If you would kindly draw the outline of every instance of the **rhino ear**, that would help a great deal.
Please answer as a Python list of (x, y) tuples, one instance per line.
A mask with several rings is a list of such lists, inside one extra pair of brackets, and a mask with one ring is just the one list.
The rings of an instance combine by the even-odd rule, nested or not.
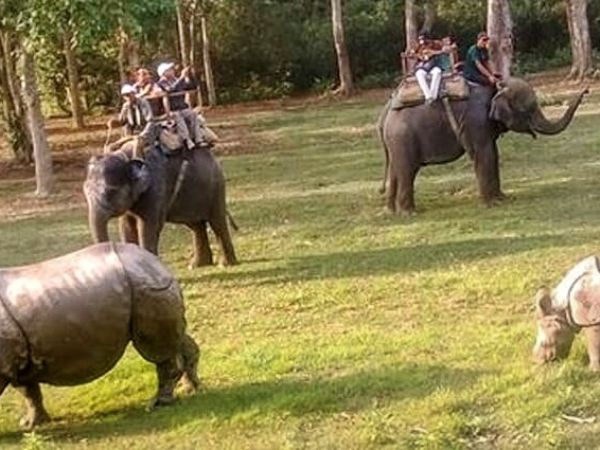
[(552, 314), (552, 300), (550, 291), (546, 286), (540, 288), (536, 294), (535, 301), (536, 312), (541, 316), (546, 316)]

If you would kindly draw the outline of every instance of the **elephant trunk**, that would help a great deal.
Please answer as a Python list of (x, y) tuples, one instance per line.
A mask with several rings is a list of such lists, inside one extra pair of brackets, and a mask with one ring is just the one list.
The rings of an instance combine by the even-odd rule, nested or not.
[(92, 235), (93, 241), (96, 243), (109, 241), (108, 228), (108, 222), (110, 218), (110, 215), (102, 210), (101, 208), (90, 203), (88, 213), (88, 218), (90, 231)]
[(579, 94), (571, 103), (569, 107), (563, 116), (563, 117), (556, 121), (549, 121), (544, 115), (539, 105), (537, 105), (530, 122), (532, 130), (541, 134), (548, 135), (552, 135), (560, 133), (565, 130), (570, 123), (585, 94), (587, 93), (587, 89)]

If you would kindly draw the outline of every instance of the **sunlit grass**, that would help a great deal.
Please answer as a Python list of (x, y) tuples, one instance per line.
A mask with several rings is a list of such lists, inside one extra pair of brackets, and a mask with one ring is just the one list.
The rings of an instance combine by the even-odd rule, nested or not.
[[(47, 408), (57, 421), (24, 438), (16, 426), (22, 400), (11, 389), (0, 399), (0, 446), (39, 445), (43, 448), (369, 448), (502, 448), (595, 447), (600, 434), (597, 424), (577, 425), (561, 420), (561, 413), (587, 417), (600, 415), (600, 382), (586, 369), (584, 344), (578, 340), (569, 361), (542, 369), (533, 365), (529, 357), (534, 331), (531, 316), (532, 297), (539, 284), (553, 284), (578, 259), (597, 251), (600, 240), (600, 134), (597, 115), (581, 116), (563, 135), (535, 140), (510, 134), (500, 140), (503, 188), (513, 199), (492, 210), (479, 204), (471, 164), (467, 159), (421, 171), (417, 185), (418, 216), (404, 220), (387, 213), (377, 192), (383, 156), (371, 129), (380, 105), (370, 100), (257, 113), (231, 118), (248, 123), (259, 142), (265, 142), (265, 152), (224, 158), (231, 209), (242, 230), (234, 236), (241, 265), (225, 269), (217, 267), (191, 271), (186, 268), (191, 254), (191, 237), (186, 229), (168, 225), (161, 246), (163, 258), (178, 276), (185, 292), (189, 327), (203, 348), (201, 370), (205, 390), (194, 397), (184, 397), (175, 406), (149, 414), (143, 408), (155, 389), (154, 370), (131, 350), (112, 372), (94, 383), (74, 388), (45, 388)], [(0, 224), (0, 266), (29, 263), (77, 249), (89, 241), (84, 209)], [(0, 196), (14, 195), (14, 191), (2, 188)]]

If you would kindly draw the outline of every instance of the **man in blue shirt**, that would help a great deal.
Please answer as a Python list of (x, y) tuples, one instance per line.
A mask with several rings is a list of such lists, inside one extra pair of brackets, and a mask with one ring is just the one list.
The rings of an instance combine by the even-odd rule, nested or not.
[(187, 129), (179, 126), (180, 121), (175, 120), (178, 124), (178, 132), (185, 142), (189, 149), (207, 143), (203, 129), (204, 121), (199, 116), (188, 104), (185, 99), (186, 92), (197, 88), (197, 83), (190, 77), (190, 67), (186, 67), (182, 69), (179, 77), (176, 76), (174, 65), (173, 63), (163, 63), (158, 66), (157, 72), (160, 78), (158, 82), (159, 87), (169, 95), (170, 112), (176, 115), (180, 115), (184, 119)]
[(489, 85), (494, 86), (498, 80), (493, 71), (489, 58), (489, 38), (486, 32), (480, 32), (477, 37), (477, 42), (469, 48), (466, 57), (463, 70), (463, 74), (464, 78), (471, 82), (482, 85)]

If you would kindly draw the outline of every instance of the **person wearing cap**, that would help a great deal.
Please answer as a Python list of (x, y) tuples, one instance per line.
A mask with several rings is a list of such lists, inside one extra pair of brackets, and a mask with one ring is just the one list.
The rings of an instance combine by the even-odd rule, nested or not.
[[(124, 137), (120, 139), (109, 147), (109, 150), (114, 150), (124, 144), (132, 140), (132, 138), (137, 138), (139, 146), (143, 149), (146, 145), (151, 145), (157, 138), (157, 132), (151, 108), (149, 104), (145, 99), (137, 97), (137, 89), (132, 84), (124, 84), (121, 89), (121, 94), (124, 101), (121, 110), (117, 119), (111, 119), (108, 124), (110, 128), (115, 123), (122, 125), (123, 129)], [(134, 157), (137, 157), (139, 148), (134, 147)]]
[(498, 80), (491, 65), (489, 55), (489, 38), (486, 32), (479, 32), (476, 43), (469, 48), (464, 62), (463, 75), (467, 81), (481, 85), (489, 85), (494, 86)]
[[(176, 76), (174, 63), (162, 63), (157, 67), (157, 72), (160, 78), (158, 84), (169, 97), (169, 105), (170, 111), (176, 115), (176, 122), (178, 123), (178, 131), (189, 149), (199, 146), (206, 142), (205, 138), (205, 134), (202, 129), (204, 121), (187, 103), (185, 97), (186, 91), (196, 89), (197, 83), (190, 76), (191, 69), (188, 67), (183, 68), (179, 77)], [(187, 127), (179, 126), (180, 121), (178, 120), (177, 116), (182, 117)]]
[[(432, 40), (425, 34), (420, 34), (417, 47), (411, 53), (417, 60), (415, 67), (415, 76), (424, 95), (426, 103), (430, 104), (438, 98), (442, 76), (442, 70), (439, 63), (439, 57), (442, 53), (442, 49), (437, 42)], [(427, 81), (431, 77), (431, 82)]]

